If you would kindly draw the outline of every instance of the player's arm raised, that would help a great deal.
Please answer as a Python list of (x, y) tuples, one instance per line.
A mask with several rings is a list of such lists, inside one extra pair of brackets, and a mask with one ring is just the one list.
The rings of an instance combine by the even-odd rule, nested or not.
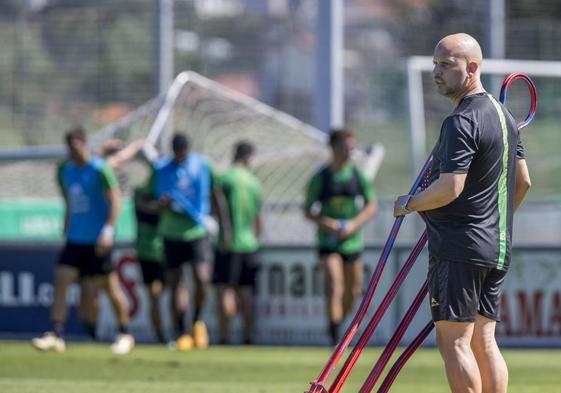
[(116, 169), (122, 166), (135, 157), (142, 148), (144, 143), (144, 139), (140, 139), (132, 142), (107, 158), (107, 163), (112, 169)]

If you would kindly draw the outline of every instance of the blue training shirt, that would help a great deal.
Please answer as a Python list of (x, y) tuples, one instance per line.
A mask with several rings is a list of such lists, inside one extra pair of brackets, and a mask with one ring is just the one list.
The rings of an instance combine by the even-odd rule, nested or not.
[(68, 242), (79, 244), (94, 244), (107, 220), (109, 213), (109, 205), (105, 193), (110, 189), (117, 187), (116, 177), (106, 161), (99, 157), (92, 157), (84, 166), (78, 167), (74, 162), (66, 161), (59, 166), (58, 173), (58, 182), (66, 201), (68, 220), (66, 236)]
[(155, 192), (157, 199), (167, 194), (172, 200), (172, 209), (177, 212), (186, 215), (190, 218), (199, 226), (204, 226), (205, 219), (210, 213), (211, 169), (207, 157), (201, 154), (195, 153), (189, 153), (186, 160), (179, 164), (170, 158), (164, 158), (157, 162), (155, 166)]

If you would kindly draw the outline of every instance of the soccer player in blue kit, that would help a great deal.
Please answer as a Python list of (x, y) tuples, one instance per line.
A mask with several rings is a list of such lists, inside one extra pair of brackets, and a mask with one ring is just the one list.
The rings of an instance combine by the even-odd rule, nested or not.
[(121, 205), (121, 199), (116, 178), (106, 161), (90, 154), (85, 131), (80, 126), (66, 132), (65, 139), (68, 150), (68, 159), (61, 164), (58, 169), (57, 178), (66, 206), (64, 223), (66, 244), (55, 269), (54, 296), (51, 312), (52, 331), (32, 340), (32, 344), (37, 350), (61, 352), (65, 350), (64, 330), (67, 314), (66, 293), (69, 285), (82, 277), (94, 278), (96, 285), (106, 291), (118, 321), (118, 333), (115, 341), (111, 347), (113, 354), (127, 354), (134, 346), (134, 338), (128, 332), (129, 315), (126, 300), (118, 282), (118, 278), (112, 267), (110, 256), (113, 245), (114, 229)]

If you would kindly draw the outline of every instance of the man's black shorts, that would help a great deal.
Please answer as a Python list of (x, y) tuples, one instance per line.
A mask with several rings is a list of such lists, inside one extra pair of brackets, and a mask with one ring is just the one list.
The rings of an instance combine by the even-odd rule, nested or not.
[(152, 283), (156, 281), (164, 282), (164, 269), (163, 262), (159, 261), (144, 259), (142, 258), (138, 258), (139, 265), (140, 265), (143, 277), (143, 282), (147, 285)]
[(235, 287), (243, 286), (248, 287), (255, 288), (256, 282), (256, 275), (258, 268), (258, 264), (256, 258), (258, 253), (238, 253), (217, 251), (215, 255), (213, 278), (213, 283), (218, 284), (227, 285)]
[(492, 268), (477, 266), (471, 264), (445, 261), (430, 258), (428, 276), (429, 294), (432, 316), (434, 321), (474, 322), (477, 313), (494, 321), (500, 321), (500, 298), (505, 277), (506, 271)]
[(323, 249), (319, 249), (318, 254), (320, 258), (323, 258), (331, 254), (336, 254), (340, 255), (344, 263), (352, 263), (357, 261), (361, 258), (362, 251), (357, 252), (353, 253), (342, 253), (338, 251)]
[(98, 256), (95, 251), (95, 244), (76, 244), (67, 242), (60, 256), (58, 264), (70, 266), (78, 269), (80, 277), (85, 277), (103, 275), (107, 275), (113, 271), (113, 268), (111, 262), (111, 252), (103, 256)]
[(210, 256), (210, 244), (208, 236), (188, 241), (164, 239), (164, 250), (166, 269), (175, 269), (181, 267), (183, 263), (189, 263), (194, 264), (204, 262), (209, 262)]

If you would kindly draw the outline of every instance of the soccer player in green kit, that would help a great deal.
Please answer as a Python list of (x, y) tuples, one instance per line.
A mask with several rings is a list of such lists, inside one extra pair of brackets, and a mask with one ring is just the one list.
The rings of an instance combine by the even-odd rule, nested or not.
[(236, 315), (238, 301), (244, 322), (243, 340), (246, 345), (252, 343), (252, 338), (254, 319), (253, 304), (257, 267), (256, 255), (259, 248), (258, 240), (261, 229), (260, 212), (262, 204), (261, 187), (259, 181), (248, 169), (254, 146), (246, 142), (240, 142), (235, 146), (233, 164), (230, 169), (216, 178), (214, 190), (215, 202), (219, 220), (219, 236), (217, 250), (215, 256), (213, 282), (216, 286), (219, 300), (218, 307), (219, 337), (221, 343), (226, 345), (229, 341), (228, 326), (231, 319)]
[(346, 315), (352, 310), (355, 299), (359, 296), (362, 287), (364, 267), (360, 257), (364, 247), (361, 229), (375, 214), (377, 210), (376, 194), (373, 185), (368, 182), (363, 172), (354, 165), (351, 160), (352, 152), (356, 145), (355, 133), (347, 129), (336, 129), (331, 132), (329, 142), (332, 153), (331, 161), (320, 169), (311, 179), (308, 184), (304, 208), (305, 216), (317, 225), (318, 247), (320, 262), (325, 269), (326, 279), (327, 314), (329, 325), (329, 334), (332, 344), (336, 345), (339, 339), (340, 326)]
[(160, 209), (158, 201), (150, 190), (148, 185), (143, 185), (136, 188), (134, 192), (134, 202), (135, 214), (137, 222), (137, 234), (135, 242), (135, 249), (137, 258), (142, 271), (143, 281), (148, 291), (150, 306), (150, 318), (157, 338), (160, 343), (165, 343), (165, 338), (162, 331), (159, 304), (159, 300), (163, 290), (164, 277), (163, 254), (163, 245), (161, 237), (157, 234)]
[[(166, 284), (172, 293), (171, 304), (173, 322), (177, 335), (176, 345), (178, 350), (189, 350), (194, 346), (198, 348), (208, 348), (208, 334), (206, 326), (201, 316), (210, 280), (210, 247), (208, 225), (210, 214), (213, 175), (209, 160), (206, 156), (190, 150), (190, 145), (186, 134), (176, 133), (172, 139), (173, 156), (160, 159), (155, 165), (150, 186), (162, 209), (158, 225), (158, 234), (163, 237)], [(186, 325), (185, 318), (188, 302), (180, 302), (183, 264), (191, 266), (194, 282), (194, 307), (192, 321)]]

